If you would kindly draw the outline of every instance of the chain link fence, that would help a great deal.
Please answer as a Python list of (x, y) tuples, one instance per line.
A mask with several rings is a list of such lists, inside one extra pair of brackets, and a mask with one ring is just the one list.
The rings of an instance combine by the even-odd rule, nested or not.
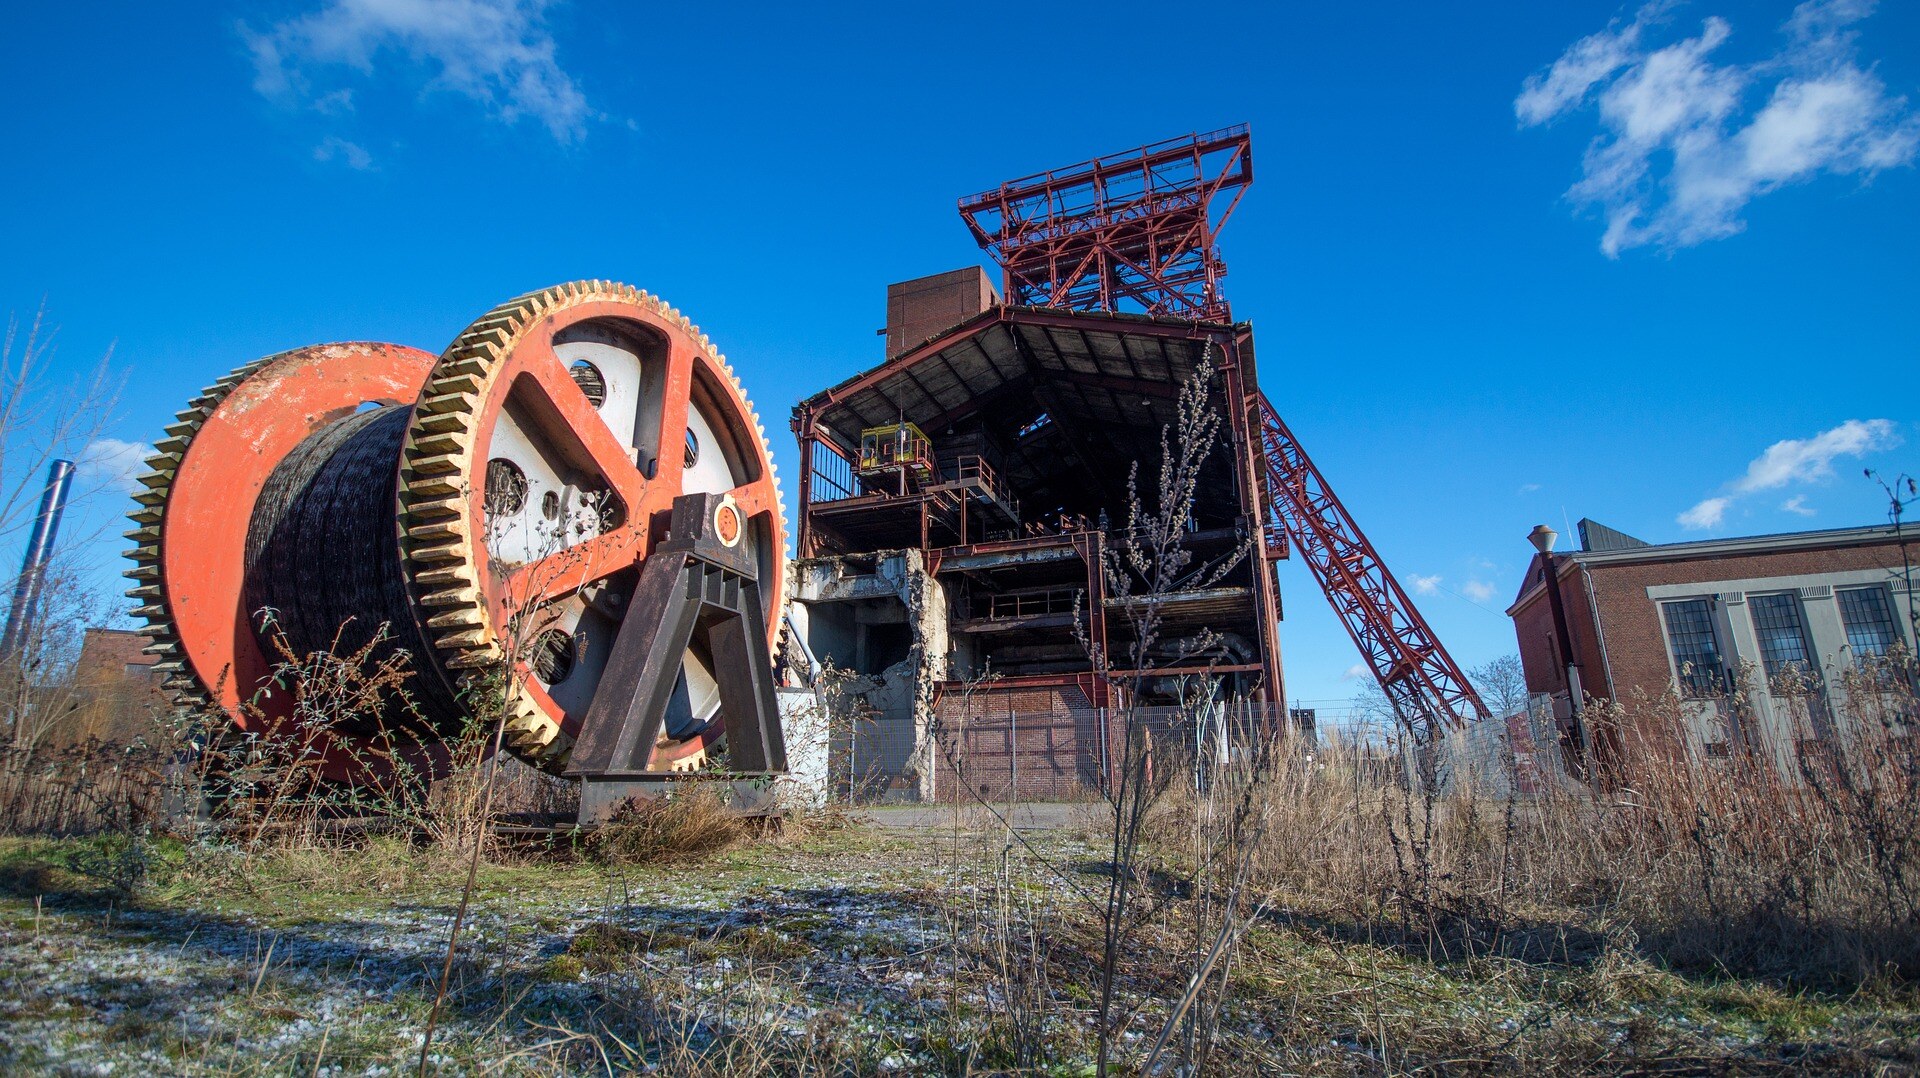
[[(877, 715), (852, 724), (833, 738), (831, 765), (833, 799), (859, 804), (940, 801), (1078, 801), (1098, 799), (1118, 777), (1130, 725), (1142, 738), (1144, 767), (1191, 769), (1196, 783), (1204, 783), (1211, 765), (1238, 759), (1265, 738), (1296, 736), (1304, 752), (1335, 748), (1387, 781), (1420, 782), (1422, 758), (1404, 751), (1408, 746), (1391, 720), (1346, 719), (1317, 727), (1303, 726), (1280, 706), (1238, 703), (1199, 709), (1172, 707), (1011, 709), (925, 723), (906, 715)], [(1436, 779), (1449, 786), (1466, 785), (1491, 796), (1540, 794), (1563, 771), (1550, 702), (1543, 697), (1524, 712), (1464, 727), (1428, 749)]]

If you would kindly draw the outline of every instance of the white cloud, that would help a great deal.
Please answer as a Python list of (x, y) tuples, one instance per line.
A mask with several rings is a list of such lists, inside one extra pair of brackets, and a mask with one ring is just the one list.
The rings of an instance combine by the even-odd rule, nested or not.
[(1541, 485), (1537, 483), (1527, 483), (1522, 485), (1518, 489), (1518, 493), (1523, 495), (1541, 490)]
[(1638, 12), (1632, 24), (1619, 28), (1617, 19), (1605, 30), (1576, 42), (1546, 71), (1529, 77), (1515, 103), (1516, 114), (1524, 125), (1543, 123), (1584, 102), (1593, 86), (1634, 61), (1640, 37), (1647, 22), (1658, 13), (1656, 6), (1650, 5)]
[(150, 470), (144, 461), (154, 453), (148, 444), (103, 437), (91, 441), (75, 458), (76, 470), (82, 480), (93, 485), (118, 491), (130, 492), (138, 488), (137, 477)]
[(1431, 595), (1436, 593), (1442, 580), (1440, 575), (1423, 576), (1416, 574), (1410, 577), (1409, 581), (1417, 594), (1426, 595)]
[(1730, 497), (1720, 496), (1705, 499), (1679, 515), (1676, 519), (1679, 524), (1690, 530), (1702, 530), (1718, 527), (1723, 521), (1727, 510), (1734, 500)]
[[(1895, 423), (1885, 419), (1850, 419), (1806, 439), (1785, 439), (1774, 443), (1749, 463), (1745, 473), (1722, 488), (1730, 493), (1706, 498), (1676, 517), (1679, 524), (1693, 531), (1718, 527), (1738, 499), (1757, 492), (1824, 480), (1833, 476), (1833, 462), (1840, 457), (1861, 457), (1902, 444)], [(1780, 506), (1781, 510), (1811, 517), (1815, 511), (1804, 505), (1804, 495), (1795, 495)]]
[(323, 74), (345, 69), (363, 77), (374, 75), (377, 65), (400, 63), (431, 72), (425, 88), (449, 90), (480, 103), (504, 123), (529, 118), (545, 126), (558, 142), (580, 139), (592, 112), (582, 91), (556, 60), (556, 46), (541, 17), (550, 0), (325, 0), (319, 9), (275, 24), (260, 32), (242, 23), (239, 31), (255, 62), (254, 89), (271, 99), (304, 103), (323, 112), (340, 112), (352, 108), (351, 91), (343, 88), (318, 89), (313, 83)]
[(1494, 597), (1494, 588), (1488, 583), (1476, 579), (1469, 581), (1462, 585), (1462, 594), (1467, 598), (1475, 602), (1486, 602)]
[(371, 155), (364, 148), (352, 142), (336, 137), (329, 137), (314, 149), (313, 156), (316, 161), (325, 162), (337, 160), (354, 170), (369, 170), (372, 165)]
[(1356, 663), (1347, 668), (1341, 675), (1342, 680), (1350, 681), (1359, 680), (1371, 676), (1371, 672), (1364, 665)]
[(1782, 28), (1787, 43), (1771, 56), (1749, 64), (1716, 64), (1710, 56), (1732, 35), (1732, 25), (1717, 16), (1703, 20), (1699, 35), (1654, 49), (1644, 40), (1666, 11), (1663, 2), (1642, 7), (1631, 23), (1614, 25), (1571, 46), (1549, 69), (1526, 79), (1513, 107), (1522, 126), (1536, 126), (1594, 105), (1602, 128), (1584, 155), (1582, 177), (1567, 193), (1577, 205), (1598, 207), (1607, 222), (1600, 247), (1610, 257), (1637, 246), (1685, 247), (1739, 233), (1744, 206), (1762, 194), (1827, 173), (1871, 177), (1881, 170), (1911, 164), (1920, 150), (1920, 123), (1904, 97), (1891, 96), (1871, 65), (1859, 66), (1852, 25), (1872, 13), (1872, 0), (1808, 0)]
[(1789, 439), (1776, 442), (1750, 464), (1745, 475), (1733, 485), (1741, 493), (1778, 488), (1796, 482), (1806, 482), (1831, 476), (1833, 459), (1842, 456), (1858, 457), (1899, 444), (1894, 422), (1884, 419), (1848, 420), (1809, 439)]

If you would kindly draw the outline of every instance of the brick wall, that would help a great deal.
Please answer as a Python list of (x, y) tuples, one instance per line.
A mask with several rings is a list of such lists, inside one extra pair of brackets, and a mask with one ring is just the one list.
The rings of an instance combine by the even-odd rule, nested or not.
[[(1656, 602), (1647, 596), (1648, 587), (1866, 570), (1895, 571), (1901, 563), (1897, 545), (1883, 543), (1634, 563), (1589, 563), (1583, 569), (1570, 558), (1561, 558), (1561, 584), (1577, 658), (1581, 664), (1588, 694), (1629, 698), (1637, 687), (1655, 695), (1669, 688), (1673, 677)], [(1561, 692), (1566, 688), (1557, 658), (1549, 653), (1547, 633), (1553, 622), (1544, 589), (1531, 594), (1513, 610), (1515, 630), (1530, 692)], [(1588, 594), (1589, 581), (1599, 610), (1605, 650), (1603, 660)]]
[(92, 738), (119, 745), (141, 737), (152, 740), (156, 718), (166, 712), (166, 698), (158, 677), (151, 672), (159, 657), (141, 653), (151, 642), (143, 633), (95, 628), (86, 630), (73, 673), (78, 705), (72, 714), (49, 730), (48, 744), (56, 747), (82, 743)]
[[(1555, 631), (1550, 602), (1544, 589), (1539, 589), (1514, 610), (1513, 620), (1528, 693), (1564, 694), (1569, 688), (1563, 663), (1551, 634)], [(1585, 693), (1605, 697), (1605, 663), (1595, 629), (1592, 609), (1580, 571), (1570, 559), (1558, 559), (1561, 591), (1575, 661), (1581, 666)]]
[(1599, 604), (1615, 691), (1625, 696), (1638, 686), (1656, 694), (1668, 685), (1672, 676), (1656, 602), (1647, 597), (1646, 588), (1657, 585), (1878, 569), (1890, 571), (1900, 564), (1898, 549), (1891, 544), (1717, 558), (1705, 561), (1597, 566), (1589, 570)]
[(999, 301), (998, 294), (983, 268), (975, 266), (889, 285), (887, 291), (887, 358), (891, 359), (920, 344), (932, 336), (988, 309)]

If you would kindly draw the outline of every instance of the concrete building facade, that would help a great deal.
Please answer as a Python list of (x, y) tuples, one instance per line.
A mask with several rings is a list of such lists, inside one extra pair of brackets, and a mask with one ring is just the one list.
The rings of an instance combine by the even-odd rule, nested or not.
[[(1116, 758), (1109, 711), (1124, 706), (1171, 712), (1207, 699), (1285, 721), (1278, 640), (1279, 596), (1273, 565), (1286, 546), (1267, 541), (1260, 444), (1251, 425), (1258, 389), (1250, 326), (1189, 319), (1004, 305), (980, 271), (968, 268), (888, 288), (888, 360), (797, 404), (793, 426), (801, 450), (800, 503), (789, 612), (798, 641), (812, 658), (841, 672), (841, 693), (864, 712), (836, 740), (836, 775), (868, 796), (947, 800), (966, 790), (1033, 797), (1069, 796), (1101, 782)], [(1196, 383), (1217, 423), (1177, 544), (1187, 562), (1180, 579), (1149, 596), (1147, 579), (1107, 552), (1127, 546), (1135, 485), (1151, 514), (1164, 431), (1179, 422), (1182, 391)]]

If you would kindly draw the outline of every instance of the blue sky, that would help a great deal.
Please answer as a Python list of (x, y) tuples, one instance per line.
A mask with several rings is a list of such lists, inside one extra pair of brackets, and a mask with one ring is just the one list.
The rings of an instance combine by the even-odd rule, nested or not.
[[(1913, 164), (1920, 80), (1920, 11), (1910, 4), (1703, 1), (1640, 8), (1603, 3), (1265, 5), (1182, 16), (1163, 5), (1002, 8), (517, 4), (509, 0), (301, 0), (263, 5), (31, 5), (12, 13), (0, 53), (9, 167), (0, 170), (0, 307), (58, 324), (57, 373), (81, 371), (110, 347), (128, 383), (104, 433), (122, 443), (146, 442), (197, 389), (240, 361), (306, 342), (371, 337), (437, 349), (497, 300), (567, 278), (611, 277), (653, 290), (689, 312), (734, 359), (791, 475), (791, 402), (878, 360), (886, 283), (980, 260), (953, 208), (955, 198), (1016, 175), (1195, 129), (1251, 123), (1258, 179), (1223, 237), (1235, 314), (1257, 325), (1263, 385), (1460, 661), (1472, 666), (1514, 647), (1502, 609), (1526, 564), (1528, 528), (1591, 517), (1653, 541), (1875, 522), (1882, 511), (1859, 468), (1919, 471), (1920, 179)], [(1354, 654), (1302, 566), (1285, 567), (1285, 658), (1293, 694), (1330, 707), (1352, 695)], [(109, 490), (82, 507), (70, 534), (90, 536), (120, 507)], [(88, 459), (92, 488), (111, 484), (116, 445), (102, 442)], [(105, 567), (121, 543), (108, 536), (72, 551)], [(10, 573), (20, 537), (0, 545)]]

